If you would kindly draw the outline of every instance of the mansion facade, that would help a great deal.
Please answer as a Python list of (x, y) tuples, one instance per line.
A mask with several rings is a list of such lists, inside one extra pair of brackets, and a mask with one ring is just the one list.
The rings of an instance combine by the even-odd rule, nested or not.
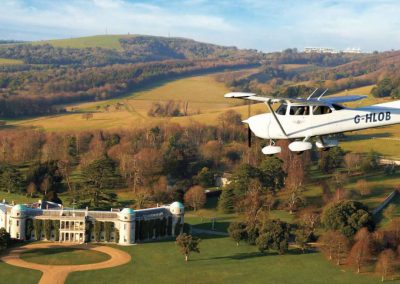
[(101, 211), (91, 211), (87, 209), (77, 209), (65, 208), (61, 205), (55, 203), (43, 201), (31, 204), (27, 204), (9, 205), (3, 201), (0, 205), (0, 227), (5, 228), (12, 238), (20, 240), (42, 240), (79, 243), (90, 242), (106, 242), (124, 245), (176, 236), (182, 232), (184, 221), (184, 207), (182, 203), (178, 202), (173, 202), (172, 204), (159, 207), (136, 210), (129, 208), (125, 208), (121, 210)]

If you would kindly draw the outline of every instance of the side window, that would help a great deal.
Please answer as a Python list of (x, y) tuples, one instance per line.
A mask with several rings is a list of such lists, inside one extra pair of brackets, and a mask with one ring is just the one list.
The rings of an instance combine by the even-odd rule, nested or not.
[(332, 110), (327, 106), (314, 106), (313, 109), (313, 114), (315, 115), (319, 115), (328, 114), (332, 112)]
[(290, 115), (309, 115), (309, 111), (310, 107), (308, 106), (291, 106), (290, 111)]

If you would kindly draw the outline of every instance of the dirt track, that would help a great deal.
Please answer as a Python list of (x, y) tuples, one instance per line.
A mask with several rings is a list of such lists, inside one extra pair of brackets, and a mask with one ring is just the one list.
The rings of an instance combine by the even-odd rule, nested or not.
[[(42, 284), (60, 284), (64, 283), (67, 277), (70, 272), (101, 269), (118, 266), (127, 263), (131, 260), (131, 256), (127, 253), (123, 251), (106, 246), (80, 245), (75, 245), (59, 243), (41, 243), (39, 244), (30, 244), (11, 250), (9, 254), (1, 258), (1, 260), (8, 264), (21, 267), (42, 271), (43, 273), (39, 283)], [(19, 257), (22, 252), (33, 249), (45, 248), (49, 248), (52, 247), (67, 247), (83, 249), (89, 249), (107, 254), (111, 256), (109, 260), (93, 264), (75, 265), (45, 265), (28, 262), (23, 260)]]

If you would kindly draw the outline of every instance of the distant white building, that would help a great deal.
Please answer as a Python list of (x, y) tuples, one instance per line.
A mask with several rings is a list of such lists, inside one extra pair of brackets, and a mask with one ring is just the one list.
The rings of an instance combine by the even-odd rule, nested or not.
[(343, 49), (343, 53), (359, 54), (361, 53), (361, 49), (359, 48), (348, 48), (344, 50)]
[(304, 50), (305, 53), (324, 53), (335, 54), (343, 52), (344, 53), (358, 54), (362, 52), (360, 48), (348, 48), (344, 50), (336, 50), (332, 48), (320, 47), (305, 47)]
[(305, 53), (329, 53), (334, 54), (339, 53), (338, 51), (332, 48), (320, 47), (306, 47), (304, 50)]
[(28, 204), (9, 205), (4, 202), (0, 204), (0, 227), (5, 228), (12, 238), (20, 240), (42, 240), (79, 243), (94, 241), (95, 242), (106, 242), (117, 243), (121, 245), (127, 245), (142, 241), (154, 240), (177, 235), (182, 231), (184, 222), (184, 208), (183, 204), (179, 202), (175, 202), (169, 205), (153, 208), (137, 210), (126, 208), (122, 210), (100, 211), (91, 211), (87, 209), (78, 209), (64, 208), (56, 203), (39, 201), (38, 203)]
[(230, 181), (232, 174), (228, 173), (223, 173), (223, 175), (221, 176), (217, 176), (215, 182), (216, 186), (221, 187), (223, 187), (229, 184), (232, 181)]

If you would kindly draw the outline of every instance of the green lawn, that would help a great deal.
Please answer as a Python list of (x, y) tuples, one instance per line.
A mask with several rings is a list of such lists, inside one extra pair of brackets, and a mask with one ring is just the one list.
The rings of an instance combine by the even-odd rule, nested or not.
[(298, 251), (292, 250), (286, 255), (280, 256), (275, 254), (265, 255), (260, 255), (255, 247), (246, 245), (236, 246), (234, 242), (227, 238), (215, 238), (211, 239), (203, 239), (200, 245), (201, 254), (192, 254), (190, 262), (185, 262), (174, 242), (150, 243), (126, 247), (117, 247), (132, 254), (132, 261), (125, 265), (111, 269), (71, 273), (66, 283), (169, 283), (288, 283), (364, 283), (377, 283), (380, 279), (367, 275), (357, 275), (343, 267), (334, 266), (326, 260), (319, 253), (299, 254)]
[(38, 283), (40, 278), (41, 278), (42, 272), (35, 270), (26, 269), (19, 267), (9, 265), (1, 261), (0, 262), (0, 283), (4, 284), (5, 283), (11, 283), (15, 284), (19, 283), (30, 284), (36, 284)]
[(109, 255), (96, 251), (63, 247), (57, 248), (36, 249), (25, 252), (21, 254), (21, 258), (26, 261), (40, 264), (53, 265), (72, 265), (89, 264), (101, 262), (108, 260), (110, 257)]

